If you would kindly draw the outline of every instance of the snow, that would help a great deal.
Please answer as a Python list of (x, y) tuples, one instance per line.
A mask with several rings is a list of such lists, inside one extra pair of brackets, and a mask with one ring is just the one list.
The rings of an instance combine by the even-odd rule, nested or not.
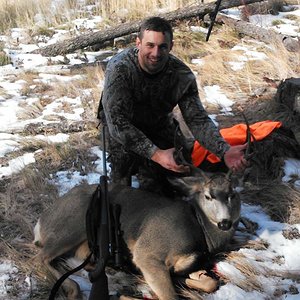
[[(299, 29), (299, 23), (297, 23), (297, 21), (289, 19), (288, 18), (289, 15), (300, 16), (299, 9), (293, 11), (289, 12), (281, 12), (280, 11), (278, 15), (261, 15), (259, 14), (250, 16), (249, 18), (250, 22), (258, 26), (267, 28), (271, 28), (271, 27), (276, 31), (282, 34), (291, 36), (295, 37), (300, 36)], [(279, 24), (275, 26), (273, 25), (275, 21), (279, 21), (278, 20), (282, 22), (284, 24)], [(299, 5), (293, 7), (298, 8), (299, 8)]]
[(229, 113), (232, 109), (231, 108), (234, 102), (232, 100), (228, 99), (226, 95), (225, 94), (221, 92), (220, 87), (216, 85), (212, 85), (214, 86), (208, 86), (204, 87), (205, 94), (206, 96), (205, 98), (207, 102), (213, 104), (217, 105), (221, 108), (221, 112)]
[(5, 261), (0, 264), (0, 299), (1, 299), (2, 294), (4, 298), (5, 294), (6, 296), (9, 289), (9, 287), (7, 287), (6, 282), (18, 271), (16, 267), (9, 261)]
[[(27, 98), (20, 93), (25, 81), (19, 80), (12, 83), (7, 75), (22, 70), (36, 70), (40, 68), (44, 68), (37, 81), (41, 81), (48, 84), (53, 84), (66, 82), (80, 78), (80, 75), (72, 76), (64, 76), (47, 73), (50, 69), (47, 65), (48, 59), (38, 54), (30, 54), (29, 52), (37, 48), (37, 45), (20, 44), (21, 50), (5, 49), (12, 59), (12, 65), (0, 67), (0, 87), (5, 93), (7, 97), (0, 96), (0, 158), (21, 148), (21, 141), (25, 138), (11, 133), (13, 129), (23, 127), (28, 123), (47, 122), (44, 118), (50, 115), (55, 115), (78, 121), (82, 120), (83, 109), (80, 96), (72, 99), (66, 96), (57, 99), (45, 107), (40, 117), (20, 122), (17, 115), (23, 110), (19, 105), (20, 101), (28, 101), (29, 106), (37, 99)], [(272, 221), (259, 206), (252, 206), (244, 204), (242, 208), (242, 215), (257, 223), (259, 227), (255, 239), (267, 241), (270, 245), (268, 249), (264, 250), (240, 249), (240, 253), (245, 255), (252, 265), (262, 269), (267, 268), (275, 271), (300, 271), (300, 239), (287, 240), (282, 234), (282, 230), (290, 227), (290, 225)], [(228, 283), (220, 288), (216, 293), (204, 297), (205, 299), (220, 300), (228, 299), (237, 300), (256, 300), (271, 299), (275, 288), (279, 284), (287, 287), (292, 284), (300, 288), (300, 283), (287, 279), (279, 283), (272, 277), (261, 277), (261, 283), (265, 289), (261, 292), (254, 290), (245, 291), (233, 283)], [(73, 172), (68, 170), (60, 171), (52, 175), (52, 182), (58, 187), (60, 195), (64, 195), (73, 187), (85, 181), (91, 184), (98, 183), (100, 175), (103, 174), (103, 154), (99, 147), (90, 148), (90, 153), (97, 156), (94, 172), (84, 175), (77, 171)], [(203, 102), (218, 105), (223, 113), (230, 113), (233, 102), (224, 93), (218, 85), (204, 86), (205, 98)], [(233, 70), (241, 70), (247, 60), (266, 60), (265, 54), (256, 50), (256, 46), (248, 47), (241, 44), (232, 48), (233, 52), (238, 53), (237, 61), (229, 62)], [(22, 155), (10, 160), (4, 165), (0, 165), (0, 179), (21, 171), (26, 165), (35, 163), (34, 152)], [(7, 296), (7, 281), (18, 271), (11, 261), (2, 261), (0, 265), (0, 298)], [(271, 27), (273, 20), (281, 19), (288, 14), (295, 14), (300, 16), (300, 6), (297, 5), (298, 10), (287, 13), (281, 13), (277, 16), (263, 15), (250, 16), (250, 21), (260, 26)], [(300, 178), (300, 162), (294, 159), (289, 159), (285, 161), (283, 181), (287, 182), (296, 177)], [(245, 279), (244, 275), (229, 262), (220, 262), (217, 267), (219, 272), (223, 273), (230, 278), (235, 277), (234, 282)], [(285, 34), (299, 37), (299, 26), (293, 21), (284, 18), (285, 24), (278, 25), (275, 29)], [(40, 135), (33, 137), (51, 143), (62, 143), (68, 140), (69, 134), (60, 133), (56, 135)], [(95, 28), (96, 24), (103, 20), (100, 16), (92, 20), (85, 19), (72, 21), (78, 27)], [(80, 277), (76, 279), (87, 296), (91, 285), (86, 280)], [(22, 29), (14, 28), (11, 32), (11, 38), (23, 40)], [(67, 32), (60, 30), (46, 44), (53, 44)], [(239, 9), (228, 9), (222, 12), (239, 19)], [(76, 54), (67, 54), (70, 64), (75, 64), (82, 61), (76, 58)], [(92, 63), (100, 52), (88, 52), (86, 58)], [(73, 113), (63, 112), (62, 102), (67, 102), (72, 108)], [(299, 295), (285, 294), (282, 299), (300, 299)], [(191, 30), (199, 32), (207, 32), (207, 29), (192, 26)], [(201, 65), (205, 63), (201, 58), (192, 60), (192, 63)], [(31, 279), (25, 278), (29, 289), (32, 284)], [(295, 180), (295, 186), (300, 188), (300, 180)], [(300, 231), (300, 223), (292, 226)], [(61, 70), (63, 66), (53, 66), (53, 73), (57, 67)], [(64, 57), (58, 56), (54, 60), (62, 60)], [(280, 263), (274, 258), (282, 257)], [(135, 179), (134, 186), (139, 186)], [(262, 260), (255, 260), (258, 256)], [(0, 38), (5, 41), (5, 37)]]
[[(300, 164), (298, 160), (294, 159), (288, 159), (290, 160), (285, 161), (285, 176), (283, 177), (283, 181), (285, 182), (289, 182), (294, 176), (299, 177), (300, 177)], [(300, 180), (296, 180), (295, 183), (296, 186), (300, 187)]]
[(25, 153), (25, 154), (16, 158), (12, 159), (8, 162), (8, 166), (1, 167), (0, 170), (0, 178), (6, 177), (12, 174), (20, 172), (25, 166), (30, 164), (35, 163), (34, 153)]

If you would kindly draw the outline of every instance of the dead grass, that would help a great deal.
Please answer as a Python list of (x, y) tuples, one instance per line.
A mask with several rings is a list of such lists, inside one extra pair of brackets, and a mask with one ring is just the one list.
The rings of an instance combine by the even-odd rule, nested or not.
[(17, 113), (17, 115), (18, 119), (23, 120), (33, 119), (38, 117), (42, 115), (42, 110), (39, 104), (39, 102), (29, 105), (25, 103), (20, 103), (20, 107), (24, 108), (23, 109), (23, 110)]
[[(0, 194), (1, 212), (0, 222), (1, 230), (1, 236), (0, 245), (1, 257), (13, 262), (14, 266), (18, 269), (18, 276), (12, 276), (7, 285), (9, 289), (9, 299), (20, 299), (20, 295), (26, 293), (30, 294), (30, 299), (46, 299), (49, 294), (49, 280), (46, 279), (44, 271), (38, 268), (33, 258), (37, 255), (37, 250), (31, 243), (33, 239), (33, 227), (42, 211), (46, 209), (57, 195), (56, 188), (49, 183), (47, 177), (41, 170), (37, 171), (36, 169), (26, 168), (19, 174), (12, 177), (8, 186), (5, 192)], [(28, 290), (28, 286), (25, 279), (35, 282), (32, 292)]]
[(93, 100), (93, 102), (99, 101), (101, 88), (100, 85), (104, 78), (104, 73), (100, 67), (92, 68), (88, 68), (81, 70), (82, 78), (69, 81), (70, 82), (64, 82), (58, 81), (55, 85), (55, 89), (52, 90), (51, 97), (57, 98), (66, 96), (71, 98), (75, 98), (81, 96), (87, 96), (84, 94), (84, 90), (89, 91), (96, 99)]
[[(187, 63), (190, 64), (192, 59), (195, 58), (200, 58), (206, 55), (207, 55), (207, 51), (204, 46), (203, 48), (203, 43), (205, 39), (205, 35), (203, 33), (199, 32), (193, 32), (191, 33), (189, 29), (185, 27), (185, 30), (181, 30), (177, 32), (174, 33), (174, 44), (173, 53)], [(190, 32), (187, 34), (188, 30)]]
[(39, 81), (40, 78), (38, 73), (33, 71), (24, 71), (16, 76), (16, 78), (14, 78), (14, 81), (20, 80), (25, 81), (20, 92), (21, 95), (27, 97), (32, 96), (36, 97), (44, 94), (45, 93), (50, 91), (50, 90), (54, 88), (50, 85), (46, 83)]
[[(169, 0), (145, 0), (147, 1), (129, 0), (124, 1), (122, 0), (88, 0), (84, 1), (74, 0), (69, 0), (57, 1), (54, 6), (51, 0), (42, 0), (37, 2), (33, 0), (13, 0), (9, 1), (5, 0), (0, 0), (0, 32), (7, 32), (10, 28), (18, 27), (31, 28), (35, 33), (47, 28), (46, 33), (50, 35), (49, 27), (70, 24), (73, 19), (80, 18), (88, 18), (94, 15), (101, 15), (106, 19), (105, 23), (118, 20), (122, 22), (145, 17), (156, 13), (160, 10), (168, 11), (189, 5), (196, 5), (195, 1)], [(91, 5), (91, 10), (88, 11), (84, 8), (87, 4)]]
[(180, 294), (184, 296), (186, 298), (184, 299), (197, 300), (204, 300), (204, 298), (200, 295), (198, 291), (190, 290), (183, 288), (182, 287)]
[[(83, 175), (93, 171), (94, 167), (91, 162), (96, 158), (90, 154), (89, 149), (93, 146), (99, 144), (97, 135), (96, 131), (75, 134), (71, 137), (69, 142), (65, 144), (51, 144), (43, 143), (43, 145), (33, 144), (23, 145), (23, 150), (35, 150), (41, 146), (42, 150), (36, 156), (37, 163), (23, 169), (19, 174), (13, 175), (5, 181), (1, 181), (0, 206), (0, 220), (1, 232), (0, 245), (1, 257), (6, 257), (8, 260), (13, 261), (18, 270), (18, 276), (13, 278), (9, 283), (12, 287), (10, 293), (11, 299), (19, 299), (20, 292), (29, 289), (24, 286), (25, 278), (29, 277), (37, 283), (37, 288), (35, 287), (32, 292), (31, 299), (46, 299), (49, 294), (49, 288), (54, 283), (47, 276), (44, 270), (38, 267), (33, 259), (37, 253), (37, 249), (29, 245), (33, 239), (33, 228), (40, 214), (59, 196), (56, 187), (51, 183), (52, 175), (61, 170), (79, 171)], [(65, 299), (61, 295), (59, 299)]]
[(251, 291), (255, 290), (259, 291), (262, 290), (262, 285), (258, 277), (262, 272), (256, 266), (251, 263), (251, 260), (247, 259), (242, 253), (234, 252), (232, 252), (226, 255), (226, 262), (230, 263), (232, 265), (238, 270), (239, 270), (244, 277), (243, 279), (238, 276), (234, 277), (226, 278), (226, 274), (225, 277), (225, 281), (235, 284), (245, 291)]
[(296, 224), (300, 222), (300, 194), (299, 190), (293, 188), (289, 185), (278, 182), (273, 182), (269, 181), (264, 183), (262, 182), (259, 184), (246, 186), (246, 189), (242, 193), (243, 200), (244, 202), (258, 205), (262, 206), (263, 210), (275, 221), (285, 222), (291, 224)]
[[(33, 24), (35, 15), (39, 10), (39, 6), (42, 7), (41, 5), (34, 5), (37, 3), (34, 1), (27, 1), (17, 0), (11, 1), (1, 0), (0, 3), (1, 8), (0, 19), (0, 31), (5, 33), (8, 29), (16, 27), (21, 27), (27, 25), (26, 27)], [(39, 1), (45, 5), (45, 1)]]
[[(282, 44), (264, 45), (255, 41), (239, 40), (234, 31), (229, 28), (224, 27), (220, 32), (213, 34), (208, 44), (192, 35), (186, 37), (184, 32), (177, 33), (177, 38), (182, 36), (185, 38), (179, 38), (174, 47), (174, 53), (188, 63), (195, 72), (199, 73), (198, 80), (200, 84), (199, 88), (201, 93), (201, 86), (214, 85), (219, 85), (222, 91), (232, 100), (241, 102), (241, 99), (249, 99), (249, 95), (256, 95), (258, 91), (264, 88), (268, 93), (270, 89), (270, 84), (265, 78), (278, 82), (283, 79), (291, 77), (296, 77), (299, 72), (300, 54), (287, 51)], [(242, 50), (231, 50), (236, 45), (249, 47), (267, 57), (263, 59), (253, 59), (251, 55)], [(247, 58), (241, 69), (234, 70), (232, 67), (234, 63), (241, 62), (241, 57)], [(201, 58), (205, 64), (197, 65), (189, 64), (192, 58)], [(273, 88), (273, 97), (277, 91)]]
[(33, 0), (11, 0), (13, 1), (0, 0), (0, 7), (2, 8), (0, 14), (0, 32), (6, 32), (10, 29), (15, 27), (32, 28), (39, 27), (43, 28), (47, 27), (56, 26), (60, 24), (70, 22), (74, 18), (85, 16), (85, 12), (82, 11), (80, 1), (74, 0), (65, 0), (57, 2), (56, 1), (53, 7), (53, 2), (49, 0), (42, 0), (37, 2)]
[(43, 151), (36, 154), (37, 165), (39, 169), (45, 170), (49, 178), (49, 174), (53, 174), (59, 170), (78, 171), (81, 175), (85, 175), (93, 170), (93, 165), (91, 165), (92, 156), (88, 150), (93, 146), (99, 145), (99, 141), (97, 139), (97, 131), (90, 131), (92, 132), (79, 133), (73, 134), (68, 143), (56, 144), (48, 144), (43, 150)]
[(169, 0), (147, 0), (143, 1), (135, 0), (106, 0), (104, 1), (94, 1), (100, 14), (108, 19), (113, 19), (117, 18), (120, 20), (133, 20), (138, 18), (142, 18), (157, 13), (161, 10), (168, 11), (174, 10), (178, 8), (196, 4), (195, 1), (187, 0), (188, 1), (178, 0), (173, 1)]
[(10, 57), (6, 55), (6, 53), (2, 51), (0, 51), (0, 66), (9, 65), (7, 64), (11, 63)]
[[(0, 205), (0, 222), (1, 232), (0, 249), (2, 256), (7, 257), (15, 262), (23, 276), (32, 274), (32, 267), (30, 258), (37, 253), (33, 248), (22, 246), (21, 242), (30, 243), (33, 237), (32, 228), (41, 212), (58, 196), (56, 188), (48, 181), (59, 170), (79, 171), (82, 175), (92, 171), (94, 167), (91, 163), (93, 159), (89, 153), (90, 146), (99, 145), (98, 132), (95, 128), (87, 131), (73, 134), (68, 143), (55, 145), (39, 141), (29, 141), (22, 144), (22, 151), (30, 151), (43, 150), (35, 154), (37, 162), (34, 166), (25, 168), (21, 173), (1, 182)], [(288, 53), (282, 45), (274, 45), (264, 46), (254, 41), (240, 40), (236, 32), (224, 26), (220, 29), (215, 27), (209, 42), (205, 42), (203, 33), (190, 33), (187, 24), (183, 24), (175, 31), (175, 45), (173, 53), (189, 64), (193, 70), (199, 74), (200, 90), (201, 86), (218, 84), (226, 95), (233, 100), (247, 99), (258, 87), (268, 87), (268, 83), (262, 78), (267, 77), (277, 82), (288, 77), (298, 77), (300, 72), (300, 53)], [(25, 107), (24, 119), (39, 116), (45, 106), (60, 97), (80, 97), (85, 108), (84, 119), (94, 121), (104, 77), (101, 68), (87, 68), (79, 71), (84, 77), (67, 83), (53, 85), (35, 82), (39, 74), (31, 73), (22, 74), (18, 79), (23, 79), (27, 82), (22, 91), (23, 96), (37, 96), (41, 99), (31, 107)], [(49, 10), (49, 0), (35, 1), (16, 0), (10, 1), (0, 0), (0, 31), (4, 32), (10, 28), (20, 26), (33, 26), (34, 15), (39, 11), (46, 19), (47, 26), (33, 29), (32, 35), (39, 34), (50, 35), (54, 32), (46, 29), (50, 26), (69, 22), (73, 16), (86, 16), (76, 1), (63, 1), (59, 10), (71, 12), (65, 15), (58, 14), (54, 11)], [(248, 189), (245, 202), (260, 204), (272, 218), (292, 224), (300, 222), (300, 193), (292, 188), (269, 183), (254, 190)], [(92, 12), (115, 20), (124, 21), (146, 16), (160, 9), (172, 10), (179, 7), (195, 4), (195, 1), (148, 0), (143, 2), (135, 0), (127, 1), (116, 0), (112, 1), (89, 0), (85, 2), (95, 6)], [(260, 51), (266, 54), (268, 59), (260, 61), (247, 61), (242, 70), (233, 71), (230, 65), (230, 61), (238, 61), (240, 55), (244, 55), (243, 51), (231, 51), (232, 46), (237, 45), (254, 45)], [(260, 289), (260, 283), (250, 275), (258, 273), (249, 262), (245, 262), (243, 257), (229, 257), (228, 257), (245, 276), (247, 280), (238, 284), (245, 289)], [(45, 299), (48, 284), (39, 279), (39, 291), (33, 291), (33, 299)], [(202, 67), (191, 64), (192, 58), (202, 58), (205, 63)], [(39, 270), (35, 270), (35, 276), (42, 276)], [(200, 295), (195, 295), (193, 299), (201, 299)], [(16, 289), (20, 286), (15, 282)], [(130, 12), (125, 11), (130, 6)], [(75, 9), (72, 13), (69, 8)]]
[[(283, 271), (277, 270), (275, 271), (266, 267), (262, 267), (259, 263), (261, 259), (258, 252), (257, 257), (248, 258), (241, 253), (237, 252), (232, 252), (227, 255), (226, 260), (229, 264), (233, 265), (244, 277), (242, 280), (240, 276), (234, 276), (230, 275), (227, 279), (225, 273), (225, 280), (237, 285), (241, 288), (246, 291), (251, 291), (255, 290), (260, 291), (264, 289), (261, 280), (261, 276), (269, 277), (273, 275), (275, 283), (278, 280), (279, 283), (283, 278), (292, 280), (297, 282), (299, 275), (299, 271), (293, 272)], [(284, 288), (280, 287), (275, 289), (273, 295), (265, 299), (274, 299), (281, 296), (287, 292)], [(289, 288), (292, 294), (293, 285), (292, 283)], [(296, 288), (296, 294), (299, 292)], [(281, 257), (278, 262), (279, 264)]]
[(283, 17), (292, 21), (300, 22), (300, 17), (297, 15), (290, 13), (292, 14), (289, 14), (285, 16)]

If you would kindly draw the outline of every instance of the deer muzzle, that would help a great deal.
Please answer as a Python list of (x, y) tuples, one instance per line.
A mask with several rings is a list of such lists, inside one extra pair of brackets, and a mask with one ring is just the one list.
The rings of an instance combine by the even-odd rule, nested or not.
[(227, 230), (231, 229), (232, 225), (232, 221), (231, 221), (227, 219), (224, 219), (220, 222), (218, 222), (218, 228), (224, 231), (229, 231)]

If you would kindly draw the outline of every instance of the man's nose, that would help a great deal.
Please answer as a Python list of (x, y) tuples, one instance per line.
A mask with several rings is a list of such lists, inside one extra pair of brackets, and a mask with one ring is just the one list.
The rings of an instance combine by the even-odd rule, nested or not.
[(152, 55), (156, 57), (159, 57), (160, 55), (160, 48), (158, 46), (154, 46), (156, 47), (153, 47), (152, 51)]

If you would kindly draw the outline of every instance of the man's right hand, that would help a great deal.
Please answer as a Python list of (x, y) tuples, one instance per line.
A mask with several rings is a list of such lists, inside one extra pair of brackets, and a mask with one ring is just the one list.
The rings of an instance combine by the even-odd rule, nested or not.
[(247, 145), (248, 144), (245, 144), (241, 145), (231, 146), (227, 152), (225, 152), (224, 156), (224, 160), (227, 167), (235, 172), (242, 172), (246, 169), (245, 168), (249, 166), (249, 163), (244, 156), (244, 150), (246, 149)]
[(188, 173), (190, 170), (189, 166), (179, 165), (177, 165), (174, 159), (174, 156), (175, 148), (172, 148), (164, 150), (159, 149), (155, 152), (151, 158), (153, 161), (159, 164), (166, 169), (169, 170), (180, 173)]

